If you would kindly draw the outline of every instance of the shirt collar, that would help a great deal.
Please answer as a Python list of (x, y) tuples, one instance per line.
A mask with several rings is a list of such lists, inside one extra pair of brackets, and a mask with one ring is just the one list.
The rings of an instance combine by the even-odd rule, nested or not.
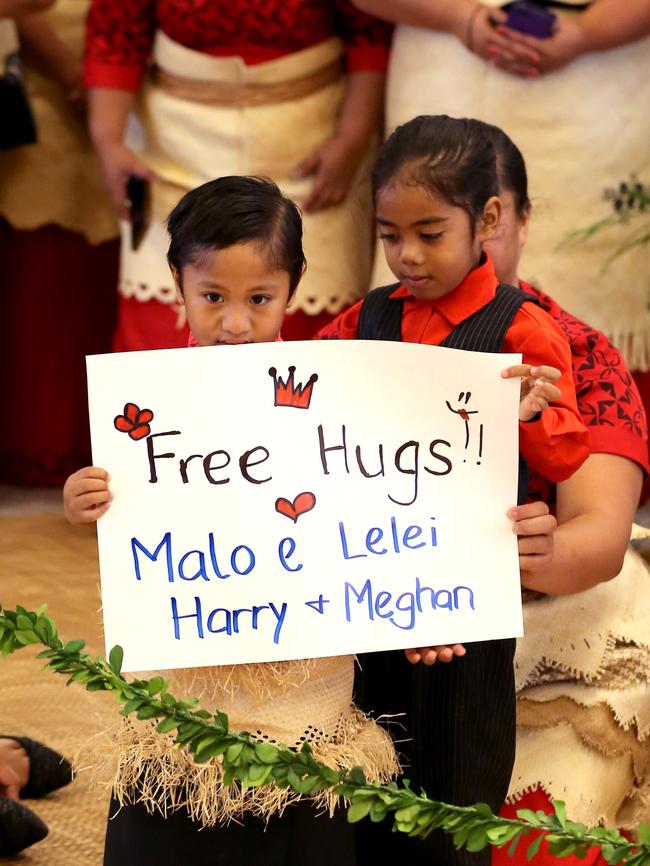
[(415, 299), (405, 286), (401, 285), (390, 295), (391, 298), (410, 299), (417, 306), (432, 306), (452, 324), (456, 326), (490, 302), (495, 296), (498, 282), (491, 259), (484, 253), (478, 266), (469, 272), (462, 282), (452, 291), (441, 298), (429, 300)]

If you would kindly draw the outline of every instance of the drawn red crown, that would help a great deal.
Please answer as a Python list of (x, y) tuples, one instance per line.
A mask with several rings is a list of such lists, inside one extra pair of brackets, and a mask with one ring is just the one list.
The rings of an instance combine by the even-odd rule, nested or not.
[(295, 366), (291, 366), (287, 369), (289, 374), (285, 381), (277, 374), (276, 368), (272, 367), (268, 371), (270, 376), (274, 379), (275, 400), (274, 405), (278, 406), (293, 407), (303, 409), (308, 409), (310, 404), (314, 383), (318, 380), (318, 376), (315, 372), (303, 386), (300, 382), (296, 385), (294, 380)]

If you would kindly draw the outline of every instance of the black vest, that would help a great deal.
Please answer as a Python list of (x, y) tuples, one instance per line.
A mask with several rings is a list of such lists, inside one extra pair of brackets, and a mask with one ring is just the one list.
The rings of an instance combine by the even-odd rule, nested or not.
[[(458, 325), (439, 345), (444, 347), (471, 351), (497, 353), (501, 351), (504, 338), (518, 310), (524, 302), (538, 303), (537, 299), (518, 288), (505, 284), (499, 284), (494, 299)], [(401, 326), (403, 311), (403, 299), (389, 297), (400, 285), (394, 284), (372, 290), (363, 300), (359, 316), (357, 338), (362, 339), (401, 341)], [(519, 459), (518, 504), (526, 501), (528, 485), (528, 466), (520, 454)]]

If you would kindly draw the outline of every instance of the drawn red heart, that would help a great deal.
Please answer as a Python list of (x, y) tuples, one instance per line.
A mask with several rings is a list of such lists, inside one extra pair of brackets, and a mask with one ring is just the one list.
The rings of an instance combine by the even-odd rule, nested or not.
[(314, 508), (316, 503), (316, 496), (311, 492), (303, 492), (295, 497), (293, 502), (281, 497), (276, 500), (275, 507), (277, 512), (291, 519), (294, 523), (297, 522), (298, 517)]

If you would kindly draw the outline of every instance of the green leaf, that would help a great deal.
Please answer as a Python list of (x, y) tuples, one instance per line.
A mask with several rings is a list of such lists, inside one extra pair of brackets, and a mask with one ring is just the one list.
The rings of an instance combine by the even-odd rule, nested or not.
[(196, 749), (194, 757), (195, 762), (200, 763), (204, 763), (224, 752), (227, 745), (221, 742), (216, 734), (211, 737), (202, 738), (200, 748)]
[(650, 828), (647, 824), (643, 823), (639, 825), (637, 831), (639, 840), (642, 844), (646, 846), (650, 846)]
[(537, 854), (539, 850), (543, 840), (543, 834), (539, 834), (528, 847), (526, 856), (528, 861), (532, 860)]
[(300, 786), (301, 782), (300, 778), (292, 768), (288, 768), (287, 779), (289, 785), (300, 792)]
[(147, 686), (147, 690), (150, 696), (154, 696), (160, 692), (165, 685), (165, 680), (159, 676), (155, 676), (148, 682)]
[(66, 644), (62, 651), (65, 656), (74, 655), (81, 651), (85, 645), (85, 641), (78, 639), (80, 640), (72, 640)]
[(279, 762), (280, 758), (278, 750), (276, 747), (268, 743), (260, 742), (255, 745), (255, 757), (264, 764), (275, 764)]
[(223, 781), (223, 785), (226, 787), (230, 786), (234, 781), (237, 769), (236, 767), (230, 767), (224, 772)]
[(356, 823), (366, 817), (370, 812), (372, 805), (372, 800), (364, 799), (352, 803), (348, 809), (347, 816), (348, 823)]
[(286, 782), (289, 770), (288, 766), (285, 764), (277, 764), (272, 767), (272, 775), (275, 780), (279, 782)]
[(152, 706), (148, 705), (143, 705), (137, 712), (137, 718), (140, 720), (149, 720), (161, 715), (161, 711)]
[(515, 852), (522, 834), (521, 827), (513, 837), (513, 838), (508, 849), (508, 856), (511, 857), (513, 856)]
[(494, 817), (494, 814), (491, 809), (489, 805), (485, 803), (477, 803), (474, 808), (478, 816), (482, 818), (489, 819)]
[(14, 634), (16, 639), (20, 644), (24, 645), (33, 644), (37, 644), (41, 642), (38, 636), (33, 630), (24, 630), (17, 630)]
[(22, 615), (18, 615), (16, 624), (17, 624), (18, 629), (27, 630), (32, 630), (34, 625), (30, 617), (20, 614)]
[(156, 730), (160, 733), (167, 733), (175, 729), (179, 725), (176, 719), (168, 717), (164, 719), (157, 725)]
[(482, 850), (488, 843), (486, 831), (483, 827), (477, 827), (471, 831), (466, 844), (467, 851), (473, 853)]
[(556, 801), (552, 801), (552, 806), (553, 804), (555, 814), (557, 817), (560, 824), (563, 829), (566, 827), (566, 823), (567, 819), (566, 814), (566, 804), (562, 801), (558, 800)]
[(516, 814), (517, 818), (521, 820), (526, 822), (535, 827), (541, 827), (542, 824), (536, 812), (534, 812), (528, 809), (519, 809)]
[(232, 764), (237, 761), (240, 757), (243, 749), (243, 743), (237, 742), (230, 745), (226, 751), (225, 755), (225, 759), (228, 764)]
[(264, 784), (270, 775), (272, 770), (271, 765), (258, 764), (254, 764), (249, 767), (248, 779), (249, 783), (253, 783), (255, 785), (259, 785)]
[(115, 674), (120, 675), (123, 661), (123, 651), (122, 646), (116, 645), (110, 650), (109, 657), (109, 665)]
[(135, 710), (140, 708), (144, 702), (144, 700), (140, 698), (135, 698), (128, 701), (124, 706), (122, 710), (122, 714), (126, 716)]

